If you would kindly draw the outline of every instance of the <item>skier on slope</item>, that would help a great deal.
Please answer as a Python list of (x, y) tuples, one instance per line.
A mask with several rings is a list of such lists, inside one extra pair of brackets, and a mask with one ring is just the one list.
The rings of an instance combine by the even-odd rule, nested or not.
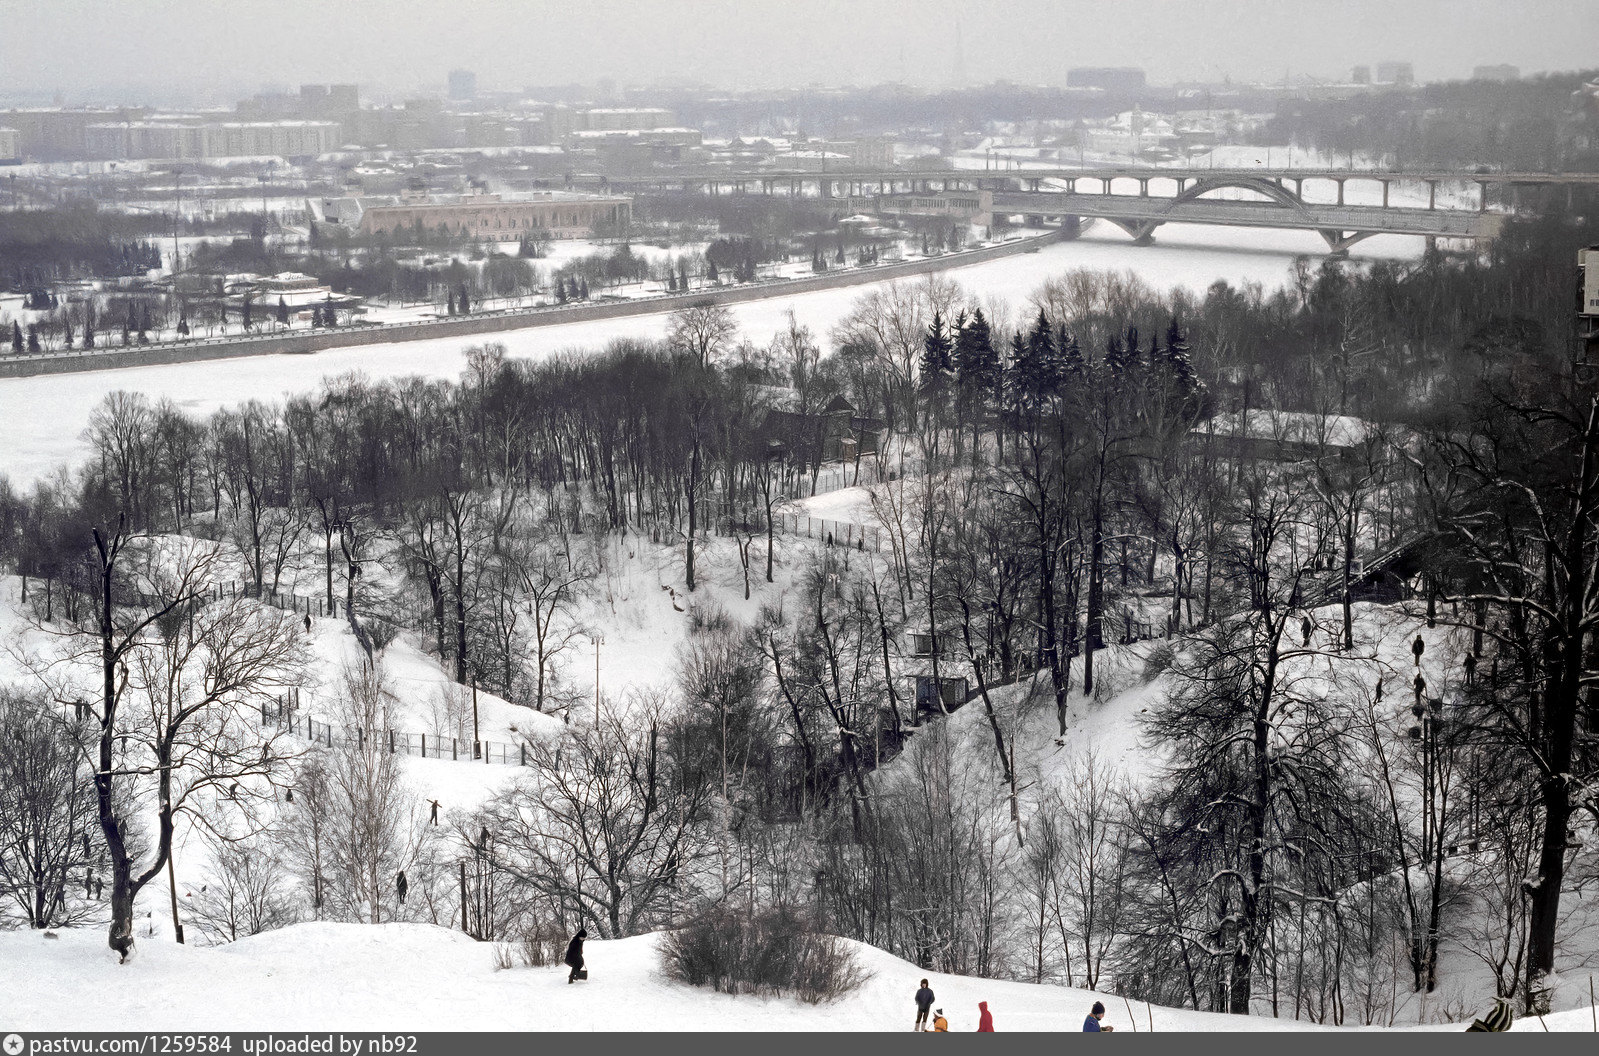
[(584, 970), (585, 964), (583, 953), (583, 945), (587, 935), (585, 928), (581, 926), (568, 945), (564, 959), (564, 963), (570, 968), (568, 983), (570, 984), (576, 981), (578, 977), (578, 972)]
[(979, 1025), (976, 1032), (995, 1032), (992, 1015), (988, 1008), (988, 1003), (984, 1001), (979, 1003), (980, 1015)]
[(923, 979), (914, 999), (917, 1007), (917, 1015), (914, 1030), (922, 1032), (927, 1032), (926, 1022), (932, 1005), (935, 999), (934, 993), (929, 987), (928, 979)]

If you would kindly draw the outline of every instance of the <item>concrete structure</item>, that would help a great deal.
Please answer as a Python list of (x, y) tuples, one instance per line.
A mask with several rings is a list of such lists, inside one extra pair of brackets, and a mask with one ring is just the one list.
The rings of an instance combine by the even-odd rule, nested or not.
[(0, 125), (18, 130), (19, 137), (18, 156), (47, 161), (84, 159), (90, 157), (87, 147), (87, 128), (93, 124), (144, 120), (150, 112), (147, 107), (128, 108), (37, 108), (0, 111)]
[(7, 162), (19, 160), (21, 156), (20, 151), (21, 133), (16, 129), (5, 127), (0, 127), (0, 162)]
[(911, 194), (882, 196), (865, 200), (848, 199), (841, 207), (898, 219), (910, 217), (930, 217), (945, 218), (985, 229), (991, 227), (995, 195), (990, 190), (950, 191), (931, 194)]
[(539, 234), (556, 239), (589, 237), (599, 232), (623, 230), (631, 219), (631, 199), (621, 196), (571, 193), (551, 191), (509, 199), (494, 194), (448, 197), (405, 196), (378, 198), (311, 199), (307, 204), (316, 221), (344, 227), (368, 236), (382, 232), (402, 241), (420, 226), (422, 230), (489, 241), (512, 241), (525, 234)]
[(1516, 81), (1520, 79), (1520, 72), (1519, 67), (1509, 64), (1500, 64), (1496, 65), (1483, 65), (1474, 67), (1472, 79), (1477, 80), (1499, 81), (1503, 82)]
[[(1101, 218), (1119, 224), (1141, 242), (1149, 242), (1160, 223), (1175, 222), (1317, 230), (1336, 253), (1375, 233), (1400, 233), (1435, 238), (1489, 239), (1496, 236), (1505, 214), (1487, 211), (1489, 188), (1497, 188), (1512, 211), (1527, 193), (1548, 200), (1553, 193), (1599, 187), (1599, 173), (1566, 173), (1273, 169), (1046, 168), (986, 172), (981, 170), (814, 171), (757, 169), (743, 172), (676, 172), (629, 180), (612, 180), (611, 189), (641, 188), (711, 194), (756, 193), (841, 198), (993, 190), (995, 213), (1061, 217), (1068, 232), (1083, 218)], [(1480, 189), (1476, 208), (1438, 208), (1437, 189), (1452, 184), (1475, 185)], [(1350, 181), (1368, 181), (1382, 186), (1382, 205), (1345, 205), (1343, 189)], [(1389, 205), (1392, 185), (1426, 188), (1429, 204), (1424, 208)], [(1337, 187), (1335, 203), (1307, 203), (1302, 192), (1306, 181), (1328, 181)], [(1259, 194), (1258, 200), (1218, 200), (1202, 196), (1222, 188), (1241, 189)], [(1078, 193), (1081, 181), (1089, 181), (1095, 193)], [(1137, 185), (1137, 193), (1127, 193), (1130, 182)]]
[(448, 76), (448, 96), (451, 101), (469, 101), (476, 97), (477, 91), (476, 74), (470, 70), (451, 70)]
[(336, 149), (341, 143), (341, 126), (334, 122), (298, 120), (266, 121), (206, 121), (190, 120), (132, 121), (89, 125), (86, 129), (86, 147), (90, 156), (103, 159), (197, 159), (248, 156), (314, 156)]
[(1134, 92), (1143, 90), (1146, 86), (1145, 72), (1141, 68), (1121, 67), (1090, 67), (1068, 69), (1067, 80), (1068, 87), (1085, 88), (1098, 88), (1106, 91), (1121, 92)]
[(594, 108), (577, 111), (574, 116), (573, 131), (605, 131), (672, 128), (676, 125), (675, 114), (669, 109), (654, 107), (635, 107), (631, 108)]
[[(1387, 233), (1469, 239), (1494, 238), (1503, 222), (1503, 215), (1484, 211), (1382, 206), (1345, 206), (1340, 182), (1339, 204), (1306, 203), (1297, 189), (1290, 191), (1282, 180), (1253, 176), (1175, 178), (1176, 194), (1169, 196), (1151, 195), (1147, 169), (1137, 194), (1115, 193), (1110, 180), (1100, 180), (1100, 193), (1078, 193), (1075, 179), (1068, 180), (1065, 191), (1002, 192), (994, 195), (995, 212), (1059, 217), (1069, 232), (1077, 230), (1083, 218), (1102, 218), (1124, 229), (1139, 245), (1152, 242), (1155, 229), (1168, 222), (1302, 229), (1319, 232), (1334, 253), (1342, 253), (1372, 235)], [(1202, 196), (1222, 188), (1248, 190), (1261, 196), (1258, 200), (1210, 199)]]
[(1390, 61), (1377, 63), (1375, 73), (1375, 79), (1377, 83), (1400, 85), (1409, 85), (1415, 82), (1413, 67), (1410, 62)]

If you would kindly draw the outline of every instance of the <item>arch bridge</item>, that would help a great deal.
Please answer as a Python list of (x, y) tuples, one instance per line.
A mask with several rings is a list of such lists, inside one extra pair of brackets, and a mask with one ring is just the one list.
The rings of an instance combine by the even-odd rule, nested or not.
[[(1015, 170), (826, 170), (675, 171), (612, 184), (613, 189), (676, 191), (717, 196), (750, 194), (856, 199), (851, 208), (870, 208), (870, 199), (897, 195), (973, 191), (992, 191), (993, 213), (1057, 219), (1070, 238), (1087, 220), (1102, 219), (1124, 230), (1139, 243), (1149, 243), (1162, 223), (1184, 223), (1311, 230), (1318, 232), (1334, 254), (1378, 233), (1472, 240), (1495, 238), (1506, 212), (1489, 210), (1491, 196), (1502, 210), (1513, 211), (1530, 196), (1555, 205), (1562, 192), (1569, 207), (1577, 190), (1599, 190), (1599, 173), (1415, 171), (1332, 169), (1161, 169), (1135, 168), (1046, 168)], [(1376, 184), (1381, 190), (1362, 203), (1346, 200), (1347, 185)], [(1331, 201), (1312, 200), (1304, 192), (1312, 183), (1332, 184)]]

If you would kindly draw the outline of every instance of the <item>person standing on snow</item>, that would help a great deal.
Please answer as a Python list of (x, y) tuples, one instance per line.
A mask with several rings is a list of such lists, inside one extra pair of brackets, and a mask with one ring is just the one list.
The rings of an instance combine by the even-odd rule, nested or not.
[(568, 945), (564, 959), (564, 963), (570, 968), (568, 983), (570, 984), (576, 981), (578, 972), (584, 969), (583, 945), (587, 935), (585, 928), (581, 926)]
[(1101, 1024), (1105, 1011), (1105, 1006), (1100, 1002), (1096, 1001), (1092, 1007), (1091, 1012), (1085, 1021), (1083, 1027), (1083, 1032), (1112, 1032), (1115, 1027)]
[(987, 1001), (979, 1002), (980, 1016), (979, 1025), (976, 1032), (995, 1032), (992, 1015), (988, 1008)]
[(940, 1008), (934, 1012), (933, 1028), (933, 1032), (949, 1032), (949, 1027), (948, 1022)]
[(922, 979), (920, 985), (920, 989), (916, 992), (914, 1000), (917, 1007), (916, 1023), (913, 1029), (917, 1031), (926, 1032), (926, 1022), (935, 997), (927, 979)]

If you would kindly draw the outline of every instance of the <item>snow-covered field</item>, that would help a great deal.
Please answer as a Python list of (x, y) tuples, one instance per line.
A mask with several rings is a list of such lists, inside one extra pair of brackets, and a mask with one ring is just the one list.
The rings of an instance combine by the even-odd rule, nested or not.
[[(82, 433), (92, 409), (107, 393), (121, 389), (141, 391), (153, 398), (167, 397), (197, 415), (249, 399), (273, 399), (318, 388), (323, 378), (357, 370), (377, 379), (411, 375), (454, 378), (464, 368), (460, 353), (472, 339), (454, 338), (324, 351), (313, 356), (267, 356), (29, 378), (0, 379), (0, 471), (22, 485), (41, 477), (60, 464), (83, 457)], [(1018, 306), (1047, 278), (1075, 268), (1130, 269), (1158, 290), (1180, 285), (1199, 292), (1220, 278), (1235, 284), (1258, 281), (1272, 288), (1283, 283), (1295, 255), (1323, 253), (1326, 247), (1316, 233), (1175, 225), (1163, 226), (1153, 247), (1133, 247), (1121, 232), (1098, 224), (1078, 240), (948, 273), (976, 299), (1002, 298)], [(510, 331), (492, 336), (517, 357), (542, 358), (566, 349), (593, 349), (616, 337), (662, 337), (666, 330), (665, 314)], [(744, 333), (753, 340), (766, 342), (784, 323), (787, 310), (823, 337), (869, 285), (739, 304), (732, 308)], [(1380, 235), (1355, 247), (1354, 258), (1408, 258), (1420, 254), (1421, 240)]]
[[(493, 946), (435, 926), (414, 924), (362, 925), (315, 923), (298, 925), (212, 949), (145, 940), (131, 963), (120, 966), (98, 930), (63, 931), (57, 938), (26, 930), (0, 934), (0, 986), (6, 997), (0, 1023), (6, 1030), (371, 1031), (481, 1030), (854, 1032), (909, 1030), (914, 1017), (913, 995), (921, 978), (927, 977), (954, 1033), (976, 1029), (979, 1001), (987, 1001), (998, 1032), (1077, 1031), (1096, 996), (1088, 991), (929, 973), (867, 945), (851, 944), (870, 977), (857, 991), (831, 1004), (811, 1005), (790, 998), (736, 997), (673, 983), (661, 973), (657, 935), (586, 944), (589, 981), (569, 986), (562, 967), (495, 969)], [(1123, 1033), (1318, 1030), (1313, 1024), (1176, 1010), (1106, 996), (1107, 1023)], [(1517, 1031), (1588, 1031), (1588, 1008), (1516, 1022)]]

